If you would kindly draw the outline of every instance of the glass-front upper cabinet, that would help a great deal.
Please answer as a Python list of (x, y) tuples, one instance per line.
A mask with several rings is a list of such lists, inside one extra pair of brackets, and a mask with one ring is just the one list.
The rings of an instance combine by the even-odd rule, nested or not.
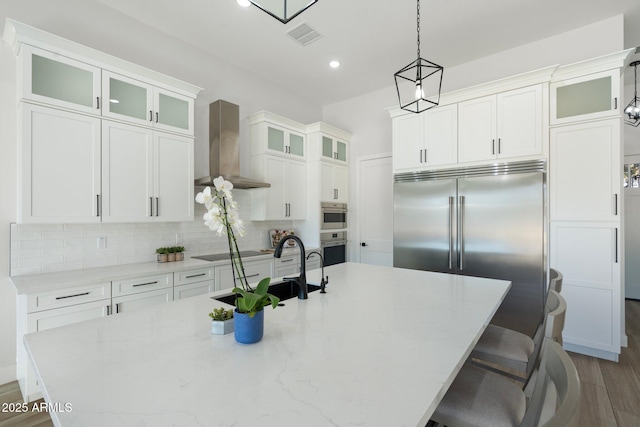
[(304, 135), (293, 132), (287, 129), (274, 126), (270, 124), (267, 127), (267, 146), (268, 150), (286, 154), (295, 157), (304, 157)]
[(102, 114), (105, 116), (149, 126), (156, 128), (193, 135), (193, 116), (194, 102), (192, 98), (169, 91), (138, 80), (119, 75), (105, 70), (103, 73), (102, 84), (104, 104)]
[(101, 69), (73, 59), (27, 45), (23, 45), (20, 52), (24, 78), (22, 79), (21, 93), (22, 98), (74, 110), (95, 114), (99, 114), (101, 105), (100, 92)]
[(346, 143), (333, 138), (326, 136), (322, 136), (322, 157), (328, 158), (345, 162), (347, 161), (347, 147)]
[(615, 69), (551, 83), (551, 113), (550, 124), (553, 125), (612, 116), (620, 113), (620, 69)]

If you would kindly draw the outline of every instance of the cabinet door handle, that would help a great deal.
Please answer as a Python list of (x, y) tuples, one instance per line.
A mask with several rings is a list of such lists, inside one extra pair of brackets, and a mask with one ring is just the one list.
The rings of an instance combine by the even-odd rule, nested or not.
[(186, 276), (187, 279), (197, 277), (205, 276), (205, 273), (202, 273), (198, 274), (190, 275)]
[(155, 199), (156, 203), (156, 207), (155, 216), (158, 217), (159, 215), (159, 199), (157, 196)]
[(158, 123), (159, 121), (159, 114), (157, 111), (155, 114), (156, 118), (155, 122)]
[(120, 312), (120, 303), (117, 303), (116, 306), (116, 314)]
[(149, 114), (149, 121), (153, 121), (153, 113), (150, 109)]
[(107, 316), (111, 315), (112, 313), (111, 305), (107, 305), (106, 308), (107, 312)]
[(100, 109), (100, 97), (96, 97), (96, 108), (99, 109)]
[(153, 197), (149, 197), (150, 205), (149, 204), (150, 208), (150, 212), (149, 216), (152, 217), (153, 217)]
[(614, 97), (614, 110), (617, 110), (618, 108), (618, 106), (617, 97)]
[(618, 194), (616, 193), (614, 193), (614, 201), (613, 212), (614, 216), (617, 216), (618, 214)]
[(423, 150), (421, 150), (423, 149), (419, 150), (420, 154), (420, 163), (423, 163)]
[(101, 212), (100, 211), (100, 194), (96, 195), (96, 216), (99, 217), (100, 217)]
[(495, 155), (495, 139), (492, 139), (492, 155)]
[(498, 138), (498, 154), (502, 153), (501, 152), (501, 138)]
[(614, 262), (617, 263), (618, 263), (618, 228), (615, 228), (615, 232), (614, 234), (615, 238), (614, 241), (615, 249), (614, 251), (615, 255)]
[(138, 284), (135, 284), (131, 287), (137, 287), (142, 286), (153, 285), (158, 283), (158, 281), (152, 281), (154, 282), (150, 282)]
[(90, 292), (85, 292), (83, 293), (75, 294), (63, 296), (57, 297), (54, 299), (59, 300), (77, 297), (81, 296), (85, 296), (90, 294)]
[(424, 163), (428, 163), (427, 157), (428, 159), (428, 153), (427, 149), (424, 149)]

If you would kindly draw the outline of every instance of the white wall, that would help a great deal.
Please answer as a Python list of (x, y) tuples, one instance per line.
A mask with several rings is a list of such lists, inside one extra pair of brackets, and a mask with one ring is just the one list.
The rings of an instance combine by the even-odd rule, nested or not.
[[(623, 16), (619, 15), (596, 23), (470, 62), (451, 68), (445, 66), (442, 92), (444, 93), (558, 64), (564, 65), (623, 50), (624, 46)], [(349, 148), (350, 158), (354, 165), (358, 157), (392, 151), (391, 128), (391, 121), (385, 109), (399, 104), (392, 74), (389, 78), (390, 86), (381, 90), (324, 107), (323, 117), (324, 121), (351, 132), (354, 136)], [(350, 194), (350, 210), (357, 220), (356, 199), (354, 190)], [(355, 168), (350, 168), (350, 188), (356, 189)], [(356, 259), (357, 242), (351, 245), (351, 258)], [(355, 229), (351, 229), (350, 234), (355, 237)], [(399, 69), (406, 64), (397, 64)], [(427, 58), (436, 62), (438, 58)]]

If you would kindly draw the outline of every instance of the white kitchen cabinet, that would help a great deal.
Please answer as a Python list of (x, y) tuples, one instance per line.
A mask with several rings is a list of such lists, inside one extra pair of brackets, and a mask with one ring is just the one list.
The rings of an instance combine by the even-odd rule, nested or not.
[(215, 291), (214, 268), (199, 269), (196, 269), (174, 273), (174, 290), (173, 299), (177, 300), (198, 295), (209, 293)]
[(316, 122), (306, 126), (307, 142), (309, 154), (307, 158), (308, 161), (324, 161), (344, 166), (348, 166), (348, 145), (352, 136), (351, 134), (347, 132), (323, 122)]
[(102, 199), (101, 214), (104, 222), (186, 221), (193, 219), (193, 140), (187, 137), (159, 132), (136, 126), (104, 120), (102, 130)]
[(20, 141), (18, 222), (27, 223), (59, 223), (68, 222), (85, 223), (100, 222), (99, 209), (101, 189), (100, 180), (100, 120), (93, 117), (26, 103), (21, 106), (22, 116)]
[(173, 300), (173, 289), (174, 277), (173, 273), (162, 274), (146, 276), (123, 280), (112, 281), (112, 296), (113, 314), (115, 314), (132, 311), (144, 307), (161, 303), (168, 302)]
[(620, 105), (620, 68), (608, 70), (550, 83), (550, 125), (557, 125), (586, 120), (591, 120), (621, 115), (620, 109), (624, 107)]
[(114, 296), (112, 300), (113, 314), (126, 313), (136, 311), (142, 308), (173, 301), (173, 288), (166, 288), (153, 290), (116, 297)]
[(296, 254), (283, 255), (279, 258), (274, 258), (273, 263), (274, 263), (273, 267), (274, 271), (273, 276), (275, 278), (283, 277), (300, 274), (300, 256)]
[(424, 170), (436, 166), (448, 164), (455, 164), (457, 160), (457, 104), (441, 106), (428, 110), (424, 113), (399, 116), (393, 119), (393, 151), (394, 171), (398, 173)]
[(20, 53), (21, 75), (20, 98), (26, 99), (59, 107), (92, 114), (100, 114), (100, 89), (101, 69), (90, 64), (28, 45), (23, 45)]
[(127, 121), (168, 131), (183, 133), (193, 135), (194, 131), (193, 127), (194, 99), (153, 85), (140, 80), (104, 70), (102, 74), (102, 87), (104, 103), (102, 110), (103, 116)]
[(537, 155), (542, 154), (542, 85), (536, 85), (458, 103), (458, 162), (469, 162)]
[(306, 215), (306, 163), (271, 155), (252, 156), (252, 178), (271, 183), (271, 188), (252, 189), (252, 220), (277, 220), (288, 219), (293, 220), (304, 219)]
[(320, 183), (321, 189), (320, 193), (322, 202), (335, 202), (348, 203), (348, 167), (337, 165), (325, 162), (321, 162), (320, 167)]
[(568, 310), (563, 334), (564, 346), (573, 351), (572, 346), (579, 346), (582, 352), (587, 348), (595, 356), (613, 358), (620, 352), (621, 336), (621, 244), (619, 223), (606, 223), (553, 221), (550, 227), (550, 265), (562, 272), (564, 277), (562, 293), (567, 302)]
[(336, 161), (342, 163), (347, 163), (347, 143), (338, 139), (329, 136), (323, 135), (322, 138), (322, 154), (323, 160), (329, 160)]
[(23, 340), (24, 334), (36, 332), (107, 316), (111, 311), (111, 282), (98, 283), (83, 285), (61, 290), (56, 290), (17, 295), (16, 303), (16, 356), (17, 368), (16, 373), (23, 397), (27, 401), (32, 401), (42, 397), (35, 375), (28, 361), (28, 357)]
[[(250, 260), (243, 259), (243, 264), (246, 278), (249, 284), (256, 283), (265, 278), (272, 277), (272, 271), (273, 261), (270, 259)], [(234, 276), (231, 264), (220, 266), (216, 266), (214, 270), (215, 276), (216, 291), (227, 289), (232, 289), (234, 286)], [(236, 286), (241, 287), (239, 280)]]
[(306, 138), (303, 125), (280, 116), (264, 111), (262, 111), (253, 115), (249, 118), (251, 126), (251, 155), (266, 154), (276, 155), (298, 160), (302, 160), (306, 158)]
[(620, 118), (614, 118), (573, 125), (554, 127), (550, 129), (550, 208), (551, 220), (602, 221), (620, 221), (622, 180), (620, 142), (621, 122)]

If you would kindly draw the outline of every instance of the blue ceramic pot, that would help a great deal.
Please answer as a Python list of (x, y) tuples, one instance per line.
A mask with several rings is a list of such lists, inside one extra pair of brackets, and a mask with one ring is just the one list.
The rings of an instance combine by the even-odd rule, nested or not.
[(237, 342), (245, 344), (252, 344), (260, 341), (263, 337), (264, 323), (264, 310), (260, 310), (252, 319), (248, 314), (234, 312), (234, 335)]

